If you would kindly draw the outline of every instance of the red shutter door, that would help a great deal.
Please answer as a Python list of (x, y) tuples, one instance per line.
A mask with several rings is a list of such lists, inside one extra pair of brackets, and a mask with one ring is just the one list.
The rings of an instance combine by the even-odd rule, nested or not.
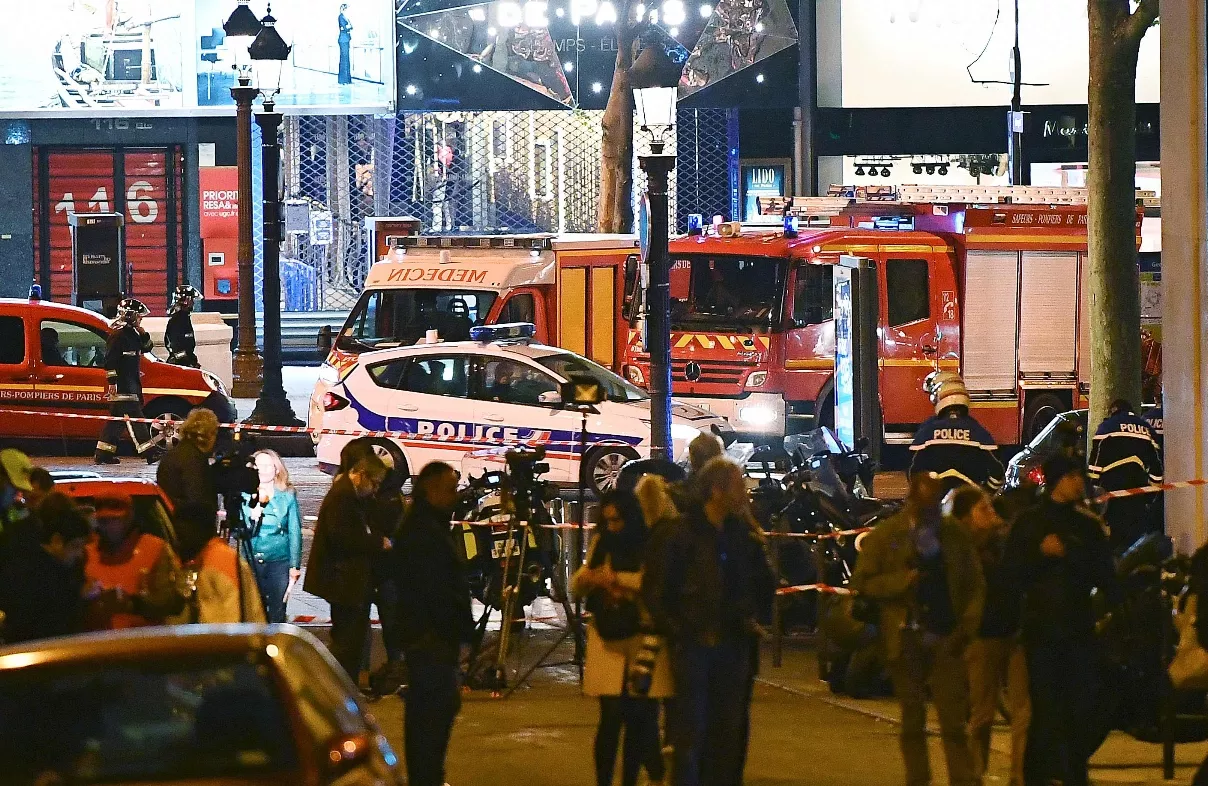
[(125, 215), (126, 259), (132, 278), (128, 286), (129, 294), (140, 299), (157, 315), (165, 313), (168, 303), (169, 277), (176, 273), (180, 247), (180, 200), (169, 197), (180, 192), (180, 156), (164, 148), (149, 149), (56, 150), (48, 152), (46, 185), (49, 209), (40, 223), (49, 230), (49, 295), (57, 302), (69, 302), (72, 290), (72, 250), (68, 216), (73, 212), (121, 212)]

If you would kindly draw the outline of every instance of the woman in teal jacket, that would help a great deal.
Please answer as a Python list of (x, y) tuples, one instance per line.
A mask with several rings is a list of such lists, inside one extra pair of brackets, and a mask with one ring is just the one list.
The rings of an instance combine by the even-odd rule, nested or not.
[(258, 492), (254, 495), (244, 494), (244, 517), (254, 535), (250, 542), (252, 564), (269, 623), (285, 623), (287, 594), (301, 573), (302, 538), (300, 513), (296, 494), (290, 483), (288, 473), (279, 455), (271, 450), (261, 450), (252, 455), (259, 478)]

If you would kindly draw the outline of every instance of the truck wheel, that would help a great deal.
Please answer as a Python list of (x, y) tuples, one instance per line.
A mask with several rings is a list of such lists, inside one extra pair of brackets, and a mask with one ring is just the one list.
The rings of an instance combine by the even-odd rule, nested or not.
[(590, 452), (583, 468), (585, 487), (598, 498), (603, 492), (615, 489), (622, 467), (628, 462), (639, 457), (632, 449), (619, 447), (606, 446), (597, 448)]
[(163, 450), (167, 450), (175, 446), (180, 440), (179, 429), (191, 408), (186, 401), (169, 397), (162, 397), (154, 400), (148, 404), (144, 411), (145, 417), (154, 421), (148, 426), (152, 444)]
[(1022, 435), (1022, 439), (1025, 444), (1030, 442), (1058, 415), (1069, 408), (1059, 397), (1051, 393), (1042, 393), (1028, 398), (1025, 408)]

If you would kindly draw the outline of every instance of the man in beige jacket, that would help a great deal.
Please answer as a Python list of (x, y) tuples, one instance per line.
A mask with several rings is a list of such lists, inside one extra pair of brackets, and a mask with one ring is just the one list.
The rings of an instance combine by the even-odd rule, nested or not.
[(941, 519), (939, 507), (943, 486), (932, 473), (918, 473), (910, 478), (910, 489), (904, 510), (875, 528), (864, 540), (851, 587), (879, 607), (879, 625), (889, 668), (902, 712), (900, 742), (905, 764), (907, 786), (924, 786), (932, 781), (926, 741), (926, 695), (928, 686), (936, 704), (951, 786), (969, 786), (980, 784), (966, 727), (969, 705), (963, 652), (978, 630), (986, 590), (979, 560), (970, 537), (957, 522)]

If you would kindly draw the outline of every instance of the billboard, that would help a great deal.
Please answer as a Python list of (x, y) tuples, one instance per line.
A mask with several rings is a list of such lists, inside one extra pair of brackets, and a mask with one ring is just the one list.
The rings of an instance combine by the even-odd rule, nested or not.
[[(125, 117), (161, 114), (224, 114), (233, 103), (229, 92), (237, 77), (236, 66), (250, 64), (244, 41), (227, 40), (222, 27), (235, 5), (231, 0), (41, 0), (33, 3), (12, 2), (0, 31), (0, 116), (31, 117), (120, 115)], [(344, 112), (376, 112), (391, 109), (395, 98), (394, 10), (392, 0), (291, 0), (274, 8), (279, 33), (294, 47), (277, 84), (260, 86), (281, 89), (276, 102), (285, 111)], [(254, 0), (250, 8), (259, 17), (267, 12), (266, 0)]]
[[(290, 59), (281, 70), (277, 105), (287, 112), (291, 109), (382, 110), (394, 105), (394, 5), (388, 0), (292, 0), (287, 4), (279, 4), (274, 14), (278, 31), (293, 48)], [(236, 66), (247, 63), (246, 51), (225, 38), (222, 28), (234, 5), (228, 0), (195, 0), (196, 35), (194, 39), (196, 82), (195, 105), (200, 107), (233, 106), (230, 89), (236, 82)], [(257, 1), (250, 6), (259, 16), (264, 12)]]

